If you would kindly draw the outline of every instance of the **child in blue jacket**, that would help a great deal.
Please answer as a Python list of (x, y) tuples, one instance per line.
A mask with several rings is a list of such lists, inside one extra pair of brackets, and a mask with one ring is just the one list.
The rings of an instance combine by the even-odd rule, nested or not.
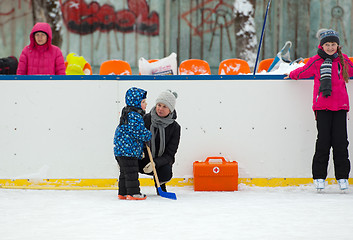
[(147, 91), (132, 86), (126, 93), (125, 98), (126, 105), (122, 110), (119, 124), (115, 132), (114, 141), (114, 154), (120, 168), (120, 172), (118, 186), (119, 187), (118, 194), (119, 199), (138, 200), (142, 200), (146, 199), (146, 195), (140, 193), (140, 184), (138, 178), (139, 166), (138, 162), (140, 158), (142, 160), (144, 144), (150, 140), (152, 135), (150, 131), (145, 126), (143, 118), (147, 104), (146, 101)]

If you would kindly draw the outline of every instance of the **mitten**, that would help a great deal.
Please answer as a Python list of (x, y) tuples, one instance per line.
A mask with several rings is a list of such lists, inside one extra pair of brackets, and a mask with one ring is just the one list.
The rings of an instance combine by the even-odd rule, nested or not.
[(156, 165), (152, 162), (149, 162), (143, 169), (144, 173), (148, 173), (147, 174), (152, 172), (153, 171), (153, 167)]

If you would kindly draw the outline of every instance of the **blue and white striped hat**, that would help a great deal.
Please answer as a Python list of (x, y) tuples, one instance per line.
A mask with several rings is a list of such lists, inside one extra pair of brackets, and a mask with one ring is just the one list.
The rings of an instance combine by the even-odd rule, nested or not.
[(339, 45), (340, 43), (339, 38), (339, 34), (335, 31), (331, 29), (324, 31), (320, 33), (319, 37), (321, 46), (327, 42), (335, 42)]

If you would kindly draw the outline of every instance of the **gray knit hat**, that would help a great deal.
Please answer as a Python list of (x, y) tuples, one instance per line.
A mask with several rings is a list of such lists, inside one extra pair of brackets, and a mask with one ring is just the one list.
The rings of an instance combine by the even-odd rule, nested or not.
[(176, 92), (172, 92), (171, 90), (166, 90), (160, 94), (156, 100), (156, 104), (161, 103), (166, 105), (170, 110), (172, 113), (175, 109), (176, 99), (178, 95)]

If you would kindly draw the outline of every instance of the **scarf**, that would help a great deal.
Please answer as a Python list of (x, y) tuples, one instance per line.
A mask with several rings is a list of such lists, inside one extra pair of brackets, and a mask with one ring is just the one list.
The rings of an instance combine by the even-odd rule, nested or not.
[(130, 106), (126, 106), (122, 109), (122, 113), (121, 114), (119, 126), (122, 125), (124, 125), (128, 124), (128, 113), (133, 111), (138, 113), (143, 117), (145, 115), (145, 111), (143, 109)]
[(326, 98), (331, 95), (332, 89), (332, 84), (331, 80), (332, 76), (332, 61), (336, 58), (338, 57), (338, 53), (336, 53), (332, 55), (328, 55), (323, 49), (318, 49), (318, 54), (324, 61), (321, 66), (320, 69), (320, 82), (319, 93), (323, 92), (322, 93), (322, 95)]
[(154, 106), (151, 110), (151, 123), (150, 130), (152, 134), (151, 143), (152, 152), (152, 156), (155, 157), (156, 155), (156, 146), (155, 142), (157, 131), (156, 133), (156, 129), (159, 133), (160, 139), (160, 144), (159, 148), (158, 157), (162, 156), (164, 152), (165, 148), (165, 128), (174, 122), (175, 121), (174, 117), (173, 119), (174, 113), (170, 113), (167, 117), (162, 118), (157, 115), (155, 107)]

